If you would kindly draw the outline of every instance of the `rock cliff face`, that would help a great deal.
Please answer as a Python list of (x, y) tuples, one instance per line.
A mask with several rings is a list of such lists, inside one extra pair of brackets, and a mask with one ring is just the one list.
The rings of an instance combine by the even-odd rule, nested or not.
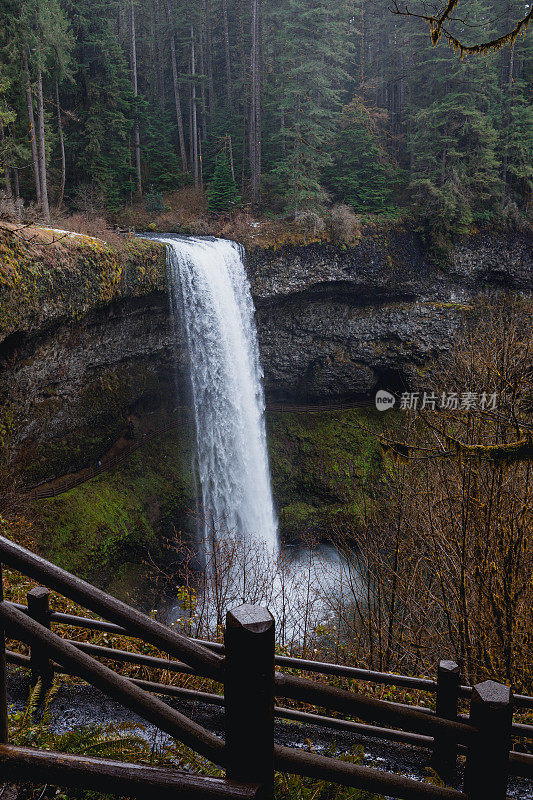
[(161, 292), (136, 300), (124, 301), (88, 315), (80, 320), (61, 324), (44, 336), (32, 337), (19, 349), (17, 362), (6, 376), (0, 377), (0, 384), (9, 397), (14, 426), (11, 445), (16, 466), (24, 472), (25, 483), (32, 484), (96, 462), (126, 428), (128, 412), (133, 409), (139, 414), (165, 410), (174, 404), (175, 363), (166, 298)]
[[(105, 249), (84, 248), (41, 256), (39, 249), (4, 247), (0, 254), (0, 444), (13, 472), (20, 473), (26, 486), (95, 462), (124, 429), (128, 413), (165, 412), (175, 405), (175, 365), (179, 383), (185, 384), (185, 353), (182, 343), (173, 341), (166, 290), (164, 254), (159, 246), (150, 244), (117, 257)], [(257, 310), (257, 320), (267, 395), (270, 399), (317, 400), (324, 401), (368, 395), (379, 385), (399, 388), (459, 337), (465, 312), (479, 296), (510, 291), (531, 292), (532, 273), (531, 240), (524, 235), (503, 236), (473, 235), (457, 246), (450, 263), (440, 269), (432, 264), (416, 236), (399, 230), (365, 235), (354, 248), (344, 249), (323, 245), (252, 251), (246, 260)]]
[(531, 239), (525, 235), (503, 236), (478, 235), (467, 238), (455, 248), (450, 262), (440, 268), (431, 262), (416, 235), (394, 231), (364, 237), (356, 247), (344, 250), (328, 246), (288, 247), (275, 252), (258, 250), (248, 256), (248, 268), (257, 310), (257, 318), (267, 394), (275, 399), (318, 400), (350, 398), (370, 394), (379, 386), (395, 389), (408, 385), (427, 363), (450, 348), (460, 336), (465, 313), (478, 298), (510, 291), (530, 292), (533, 276)]
[(56, 244), (26, 242), (4, 232), (0, 236), (0, 448), (12, 474), (21, 476), (25, 485), (49, 479), (97, 460), (125, 427), (128, 408), (139, 403), (147, 408), (163, 407), (173, 394), (174, 368), (166, 294), (165, 250), (159, 245), (138, 240), (128, 241), (120, 252), (91, 238), (64, 239)]

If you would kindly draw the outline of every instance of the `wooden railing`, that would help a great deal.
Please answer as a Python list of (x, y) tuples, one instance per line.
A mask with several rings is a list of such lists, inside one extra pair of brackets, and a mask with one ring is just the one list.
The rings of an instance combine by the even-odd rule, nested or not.
[[(50, 610), (48, 589), (39, 586), (28, 593), (28, 606), (0, 600), (0, 762), (6, 776), (61, 785), (98, 789), (129, 796), (161, 795), (182, 798), (271, 798), (275, 770), (316, 778), (408, 800), (505, 800), (509, 775), (533, 777), (533, 756), (512, 750), (512, 739), (533, 739), (533, 727), (513, 721), (513, 709), (533, 709), (533, 697), (513, 694), (509, 688), (490, 680), (473, 687), (461, 685), (459, 667), (452, 661), (440, 661), (436, 681), (276, 655), (274, 620), (265, 608), (246, 605), (227, 613), (225, 645), (191, 639), (163, 625), (14, 543), (0, 536), (0, 561), (62, 594), (105, 619), (92, 619)], [(79, 676), (176, 739), (226, 770), (226, 779), (209, 779), (131, 764), (40, 751), (9, 745), (5, 661), (31, 669), (32, 678), (50, 686), (55, 672)], [(430, 749), (439, 774), (447, 780), (454, 774), (458, 752), (466, 752), (463, 791), (434, 785), (306, 751), (274, 744), (274, 717), (316, 724)], [(278, 671), (276, 667), (416, 689), (436, 695), (436, 711), (379, 700), (360, 693)], [(96, 659), (207, 677), (222, 685), (223, 695), (198, 691), (152, 681), (124, 677)], [(138, 638), (169, 654), (168, 659), (62, 638), (51, 629), (55, 623)], [(160, 696), (199, 700), (225, 707), (225, 741), (164, 702)], [(335, 718), (275, 705), (275, 698), (295, 700), (356, 719)], [(5, 649), (5, 635), (30, 645), (30, 656)], [(469, 717), (458, 714), (459, 698), (470, 700)]]

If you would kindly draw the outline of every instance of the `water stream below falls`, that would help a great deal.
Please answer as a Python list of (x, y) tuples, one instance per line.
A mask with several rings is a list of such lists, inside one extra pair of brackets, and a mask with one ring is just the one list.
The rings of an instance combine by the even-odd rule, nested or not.
[(227, 533), (241, 537), (248, 542), (259, 541), (273, 554), (277, 549), (277, 526), (272, 497), (264, 418), (265, 405), (252, 297), (243, 261), (243, 250), (238, 244), (225, 240), (164, 235), (156, 238), (166, 244), (171, 296), (171, 307), (174, 324), (183, 329), (188, 349), (192, 403), (194, 410), (197, 444), (197, 466), (202, 502), (201, 533), (205, 550), (213, 534), (218, 537)]

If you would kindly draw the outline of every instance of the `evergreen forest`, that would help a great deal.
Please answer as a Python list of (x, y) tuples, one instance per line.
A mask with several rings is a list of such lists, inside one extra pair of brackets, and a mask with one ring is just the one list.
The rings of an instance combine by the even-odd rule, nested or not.
[[(140, 201), (153, 211), (165, 208), (164, 194), (189, 186), (206, 193), (211, 211), (218, 213), (244, 206), (265, 214), (294, 216), (341, 202), (358, 214), (393, 216), (402, 210), (436, 229), (464, 231), (473, 225), (522, 224), (531, 207), (533, 110), (530, 102), (533, 50), (524, 25), (516, 39), (478, 54), (458, 51), (454, 38), (433, 36), (426, 22), (414, 13), (398, 14), (388, 0), (110, 0), (1, 0), (0, 53), (0, 163), (3, 201), (33, 205), (45, 221), (59, 208), (74, 211), (95, 205), (109, 212)], [(451, 23), (459, 42), (473, 45), (503, 36), (523, 16), (525, 5), (515, 0), (462, 0)]]

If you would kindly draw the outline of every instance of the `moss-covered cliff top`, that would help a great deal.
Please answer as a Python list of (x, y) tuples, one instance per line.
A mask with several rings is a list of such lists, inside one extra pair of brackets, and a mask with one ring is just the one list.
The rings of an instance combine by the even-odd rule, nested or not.
[(166, 288), (165, 249), (159, 243), (132, 237), (126, 238), (121, 246), (112, 246), (102, 240), (82, 235), (66, 235), (49, 229), (37, 228), (16, 229), (3, 223), (0, 227), (0, 342), (14, 332), (30, 333), (65, 319), (80, 317), (92, 309), (104, 306), (117, 299), (142, 296)]

